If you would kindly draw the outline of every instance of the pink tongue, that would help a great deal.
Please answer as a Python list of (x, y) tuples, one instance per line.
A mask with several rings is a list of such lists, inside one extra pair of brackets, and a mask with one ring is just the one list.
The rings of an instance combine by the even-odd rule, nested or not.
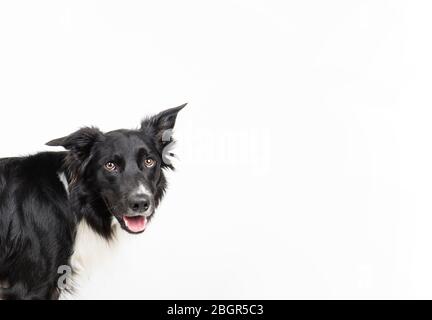
[(124, 216), (123, 219), (128, 229), (133, 232), (140, 232), (144, 230), (146, 225), (146, 219), (144, 216), (140, 216), (130, 217)]

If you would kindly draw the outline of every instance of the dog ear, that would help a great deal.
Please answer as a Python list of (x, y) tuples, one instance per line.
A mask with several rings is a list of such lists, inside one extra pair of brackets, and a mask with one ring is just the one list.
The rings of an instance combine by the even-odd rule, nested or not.
[(80, 154), (88, 153), (95, 142), (103, 140), (103, 133), (99, 129), (91, 127), (85, 127), (67, 136), (50, 141), (45, 145), (52, 146), (61, 146), (68, 150), (76, 152)]
[(163, 111), (154, 116), (148, 118), (143, 120), (141, 124), (141, 131), (145, 134), (149, 136), (154, 136), (156, 139), (156, 143), (158, 147), (162, 150), (166, 145), (172, 141), (171, 134), (172, 136), (172, 130), (174, 127), (178, 113), (181, 110), (187, 105), (187, 103), (183, 104), (183, 105)]
[(142, 121), (141, 130), (145, 130), (149, 128), (156, 130), (156, 133), (161, 133), (166, 130), (170, 130), (174, 128), (178, 112), (184, 108), (188, 104), (186, 103), (182, 105), (174, 108), (168, 109), (159, 113), (156, 115), (146, 119)]

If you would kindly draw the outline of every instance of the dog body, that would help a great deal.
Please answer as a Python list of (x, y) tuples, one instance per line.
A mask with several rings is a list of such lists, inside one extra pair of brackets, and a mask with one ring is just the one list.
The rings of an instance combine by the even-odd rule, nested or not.
[(142, 233), (151, 219), (164, 194), (166, 183), (163, 170), (173, 167), (164, 158), (164, 150), (172, 141), (165, 136), (174, 126), (177, 114), (185, 105), (159, 113), (143, 121), (139, 130), (120, 130), (104, 133), (95, 128), (83, 128), (68, 136), (51, 141), (48, 145), (65, 147), (66, 152), (45, 152), (21, 158), (0, 159), (0, 299), (57, 299), (64, 288), (62, 276), (66, 272), (78, 273), (82, 267), (78, 246), (87, 245), (88, 238), (85, 234), (92, 234), (108, 243), (112, 241), (116, 229), (122, 229), (133, 234)]

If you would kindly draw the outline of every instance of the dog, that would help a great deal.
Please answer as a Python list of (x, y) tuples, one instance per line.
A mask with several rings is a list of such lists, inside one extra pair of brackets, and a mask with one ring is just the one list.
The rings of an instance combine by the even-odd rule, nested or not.
[(71, 267), (73, 275), (79, 271), (74, 265), (75, 255), (79, 250), (76, 246), (82, 227), (107, 242), (113, 241), (116, 231), (121, 229), (132, 234), (140, 234), (146, 229), (166, 190), (167, 183), (163, 170), (174, 168), (168, 158), (174, 154), (166, 151), (173, 142), (171, 135), (179, 111), (184, 108), (185, 104), (144, 119), (137, 130), (122, 129), (105, 133), (94, 127), (85, 127), (67, 136), (47, 142), (47, 146), (62, 146), (66, 151), (36, 153), (30, 156), (0, 159), (0, 299), (58, 299), (63, 291), (73, 289), (61, 287), (62, 272)]

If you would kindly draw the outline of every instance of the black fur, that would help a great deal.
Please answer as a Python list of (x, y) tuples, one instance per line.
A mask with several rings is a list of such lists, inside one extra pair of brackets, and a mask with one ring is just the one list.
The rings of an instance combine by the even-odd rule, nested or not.
[[(162, 139), (164, 132), (173, 128), (178, 113), (185, 105), (165, 111), (144, 120), (139, 130), (120, 130), (104, 133), (95, 128), (84, 128), (66, 137), (48, 142), (49, 146), (62, 146), (68, 151), (62, 152), (45, 152), (26, 157), (0, 159), (0, 284), (4, 284), (0, 291), (0, 299), (58, 299), (60, 292), (57, 285), (59, 275), (58, 266), (69, 265), (73, 249), (78, 223), (84, 219), (94, 230), (108, 241), (113, 237), (112, 219), (117, 219), (125, 231), (139, 233), (144, 230), (129, 227), (127, 222), (137, 218), (140, 222), (150, 220), (163, 195), (167, 184), (162, 169), (173, 168), (163, 160), (163, 149), (171, 140)], [(149, 192), (141, 198), (131, 198), (138, 185), (144, 185)], [(59, 178), (60, 171), (65, 174), (69, 187), (68, 192)]]

